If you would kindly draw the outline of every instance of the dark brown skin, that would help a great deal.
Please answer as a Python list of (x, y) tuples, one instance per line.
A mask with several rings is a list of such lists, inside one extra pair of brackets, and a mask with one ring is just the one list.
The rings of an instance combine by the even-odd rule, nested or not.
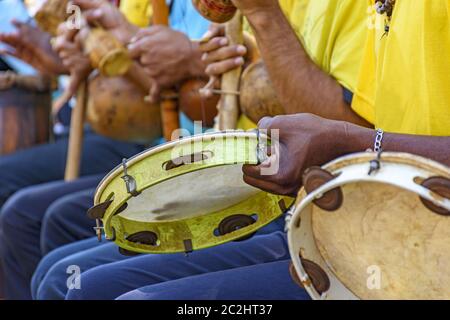
[(79, 39), (79, 34), (78, 30), (69, 30), (64, 22), (58, 28), (58, 34), (54, 41), (53, 48), (63, 62), (64, 67), (68, 69), (71, 75), (70, 82), (63, 95), (56, 100), (53, 105), (53, 113), (56, 114), (70, 98), (76, 94), (76, 92), (82, 81), (86, 79), (92, 71), (91, 63), (88, 56), (83, 51), (81, 42)]
[(52, 48), (50, 42), (51, 36), (35, 27), (16, 21), (12, 21), (13, 25), (16, 27), (17, 31), (13, 33), (0, 33), (0, 41), (8, 45), (11, 49), (0, 50), (0, 54), (8, 54), (24, 61), (32, 66), (41, 73), (45, 75), (56, 75), (68, 73), (68, 69), (63, 64), (61, 60)]
[[(341, 156), (357, 152), (361, 152), (373, 147), (376, 134), (373, 129), (369, 129), (343, 121), (328, 120), (311, 114), (295, 114), (297, 115), (280, 116), (272, 118), (263, 118), (258, 125), (260, 129), (274, 130), (278, 128), (280, 142), (278, 150), (273, 151), (268, 161), (258, 166), (244, 166), (244, 180), (249, 184), (261, 189), (277, 194), (295, 196), (300, 188), (303, 172), (311, 166), (320, 166)], [(407, 152), (428, 158), (450, 166), (450, 137), (436, 137), (385, 133), (383, 138), (382, 147), (384, 151)], [(278, 158), (280, 170), (274, 175), (261, 175), (261, 169), (275, 164)]]
[(130, 24), (119, 10), (114, 6), (103, 0), (74, 0), (73, 3), (80, 6), (87, 21), (95, 25), (99, 25), (112, 33), (124, 44), (128, 46), (131, 55), (135, 60), (139, 61), (149, 78), (152, 78), (153, 84), (149, 97), (151, 101), (155, 102), (159, 100), (159, 96), (163, 89), (171, 88), (189, 78), (206, 78), (205, 71), (206, 66), (201, 60), (201, 53), (198, 49), (198, 45), (192, 42), (183, 34), (163, 26), (154, 26), (144, 29), (140, 29)]
[(113, 34), (125, 45), (129, 43), (134, 35), (138, 32), (139, 28), (128, 22), (126, 18), (117, 7), (105, 0), (72, 0), (73, 4), (79, 6), (83, 12), (83, 15), (88, 22), (94, 25), (99, 25)]
[(152, 96), (158, 95), (164, 89), (171, 88), (180, 83), (191, 78), (206, 78), (205, 71), (206, 66), (201, 60), (201, 53), (196, 43), (191, 42), (187, 36), (180, 32), (172, 30), (164, 26), (153, 26), (148, 28), (140, 30), (133, 39), (132, 43), (128, 46), (131, 57), (138, 60), (148, 75), (156, 81), (157, 88), (151, 92)]
[(63, 95), (56, 100), (53, 106), (55, 112), (59, 110), (76, 92), (82, 81), (86, 79), (92, 71), (91, 61), (88, 56), (84, 51), (81, 39), (85, 39), (90, 30), (87, 24), (103, 27), (116, 36), (122, 43), (128, 43), (132, 36), (136, 33), (138, 29), (129, 23), (123, 15), (115, 6), (104, 0), (85, 1), (83, 0), (74, 0), (73, 4), (77, 5), (82, 9), (84, 19), (81, 30), (70, 30), (64, 22), (58, 28), (58, 34), (55, 40), (53, 48), (62, 60), (64, 65), (69, 71), (71, 76), (70, 83)]
[[(342, 87), (335, 79), (320, 69), (309, 57), (279, 6), (278, 1), (268, 0), (233, 0), (234, 4), (241, 10), (248, 20), (255, 34), (262, 57), (266, 65), (275, 90), (286, 113), (291, 114), (302, 112), (315, 114), (330, 119), (348, 121), (360, 125), (371, 127), (369, 123), (357, 115), (344, 100)], [(235, 46), (228, 46), (227, 41), (221, 36), (219, 31), (213, 29), (207, 36), (217, 37), (211, 40), (210, 48), (206, 45), (201, 48), (209, 54), (203, 58), (210, 64), (207, 71), (211, 76), (226, 70), (243, 64), (239, 57), (243, 55), (243, 49)]]
[(243, 66), (245, 62), (245, 57), (248, 51), (247, 45), (229, 45), (229, 41), (225, 35), (225, 26), (223, 25), (212, 24), (209, 28), (208, 32), (204, 35), (204, 39), (210, 41), (203, 42), (200, 46), (200, 50), (203, 52), (202, 59), (208, 66), (205, 72), (210, 76), (218, 77), (227, 72), (235, 68)]
[[(280, 136), (279, 148), (274, 150), (268, 161), (258, 166), (244, 166), (244, 180), (249, 184), (272, 193), (295, 196), (301, 186), (303, 171), (312, 166), (319, 166), (347, 154), (363, 151), (374, 146), (375, 130), (364, 128), (372, 126), (357, 115), (344, 100), (341, 86), (331, 77), (319, 69), (310, 59), (282, 12), (276, 0), (232, 0), (248, 19), (255, 33), (262, 56), (266, 64), (273, 84), (286, 113), (303, 113), (289, 116), (281, 116), (273, 118), (264, 118), (258, 126), (262, 129), (278, 129)], [(450, 166), (450, 137), (432, 137), (392, 134), (386, 133), (383, 142), (383, 150), (388, 151), (407, 152), (427, 157)], [(242, 64), (241, 57), (244, 53), (236, 47), (228, 46), (228, 42), (215, 27), (206, 37), (213, 37), (202, 48), (205, 53), (204, 60), (210, 64), (206, 72), (213, 77)], [(279, 159), (279, 171), (273, 175), (261, 175), (262, 170), (273, 165)]]
[[(251, 64), (260, 59), (260, 54), (255, 39), (246, 33), (244, 33), (244, 45), (229, 45), (229, 41), (225, 34), (225, 24), (211, 24), (208, 31), (204, 36), (199, 48), (202, 53), (202, 60), (207, 66), (205, 71), (212, 81), (214, 81), (216, 86), (220, 87), (220, 77), (225, 73), (239, 67), (247, 68)], [(211, 91), (206, 91), (202, 94), (207, 97), (214, 95)]]
[(69, 30), (65, 24), (61, 24), (58, 29), (58, 35), (55, 39), (53, 46), (53, 48), (62, 60), (63, 64), (66, 68), (72, 72), (81, 73), (85, 74), (85, 75), (89, 74), (92, 70), (89, 59), (87, 55), (83, 53), (82, 45), (77, 36), (77, 30)]

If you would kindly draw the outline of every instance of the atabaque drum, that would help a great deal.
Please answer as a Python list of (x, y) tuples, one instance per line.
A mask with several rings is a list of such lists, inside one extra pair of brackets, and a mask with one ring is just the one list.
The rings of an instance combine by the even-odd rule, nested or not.
[(94, 219), (98, 219), (98, 230), (104, 230), (107, 239), (113, 241), (122, 248), (120, 252), (162, 253), (189, 252), (222, 244), (231, 241), (245, 239), (281, 215), (292, 199), (276, 196), (247, 185), (243, 180), (242, 164), (258, 164), (266, 154), (267, 137), (256, 132), (232, 131), (198, 135), (167, 143), (148, 150), (126, 161), (106, 176), (96, 190), (94, 207), (90, 209), (88, 215)]
[(34, 145), (47, 142), (49, 140), (50, 128), (51, 94), (52, 90), (51, 80), (45, 77), (37, 76), (23, 76), (10, 72), (0, 72), (0, 155), (8, 154)]
[(288, 241), (294, 268), (290, 268), (294, 279), (305, 288), (313, 299), (450, 299), (450, 168), (425, 158), (403, 153), (384, 153), (380, 156), (370, 152), (343, 157), (320, 168), (311, 168), (304, 175), (304, 186), (292, 211), (292, 216), (288, 225)]

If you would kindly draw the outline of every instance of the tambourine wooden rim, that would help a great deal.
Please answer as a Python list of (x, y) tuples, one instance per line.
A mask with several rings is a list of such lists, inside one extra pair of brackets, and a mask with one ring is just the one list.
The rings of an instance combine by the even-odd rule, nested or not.
[[(424, 180), (431, 177), (438, 176), (450, 179), (450, 168), (429, 159), (405, 153), (385, 153), (381, 154), (381, 170), (369, 176), (370, 162), (376, 159), (377, 155), (373, 153), (359, 153), (340, 158), (322, 167), (322, 168), (336, 177), (308, 194), (304, 188), (300, 191), (295, 205), (291, 210), (292, 214), (288, 215), (287, 226), (289, 248), (298, 279), (313, 299), (335, 299), (339, 300), (358, 299), (360, 298), (343, 284), (338, 278), (333, 269), (322, 256), (317, 246), (312, 226), (312, 210), (307, 210), (315, 200), (319, 199), (328, 192), (345, 185), (357, 182), (375, 182), (392, 185), (416, 194), (421, 198), (450, 211), (450, 200), (440, 196), (419, 184)], [(324, 271), (328, 277), (326, 281), (331, 289), (324, 292), (318, 292), (306, 270), (310, 267), (311, 261), (320, 272)], [(382, 166), (388, 163), (398, 166)], [(300, 258), (300, 253), (306, 253), (304, 257)]]
[[(209, 247), (235, 240), (255, 232), (272, 221), (283, 213), (279, 203), (282, 198), (263, 192), (258, 192), (255, 196), (229, 208), (201, 216), (197, 216), (178, 220), (155, 222), (139, 222), (128, 220), (120, 215), (120, 211), (133, 196), (123, 180), (124, 174), (124, 166), (119, 166), (102, 180), (97, 189), (95, 197), (95, 205), (102, 207), (102, 203), (107, 207), (102, 218), (103, 225), (106, 236), (109, 240), (114, 240), (122, 249), (144, 253), (164, 253), (185, 252)], [(261, 137), (258, 131), (249, 132), (237, 131), (204, 134), (199, 135), (164, 144), (141, 153), (125, 162), (127, 174), (135, 180), (134, 196), (138, 197), (141, 192), (162, 182), (193, 172), (215, 167), (236, 164), (258, 164), (261, 160), (262, 154), (266, 154), (260, 144), (261, 139), (267, 139), (266, 135)], [(258, 212), (258, 218), (254, 223), (246, 227), (227, 234), (211, 237), (215, 229), (228, 217), (234, 214)], [(179, 166), (172, 165), (174, 147), (183, 155), (193, 155), (192, 146), (196, 143), (201, 146), (199, 150), (209, 158), (201, 161)], [(157, 245), (149, 245), (128, 241), (127, 235), (150, 232), (157, 235), (158, 241)], [(225, 143), (214, 143), (217, 139), (226, 138)], [(235, 151), (228, 155), (223, 149)], [(239, 144), (244, 148), (235, 148)], [(146, 159), (146, 165), (141, 161)]]

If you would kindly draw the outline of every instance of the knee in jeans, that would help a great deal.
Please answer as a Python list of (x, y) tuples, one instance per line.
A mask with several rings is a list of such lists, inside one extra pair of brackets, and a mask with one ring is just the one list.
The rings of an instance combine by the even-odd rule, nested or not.
[(5, 156), (0, 156), (0, 172), (2, 172), (2, 177), (0, 180), (0, 206), (5, 203), (10, 196), (17, 190), (17, 183), (15, 182), (16, 178), (13, 172), (17, 169), (14, 165), (14, 161), (11, 161), (11, 157)]
[(22, 220), (27, 218), (23, 215), (24, 209), (24, 203), (30, 200), (29, 193), (26, 188), (14, 194), (6, 203), (5, 203), (0, 212), (0, 226), (4, 231), (14, 227), (22, 225)]
[(88, 270), (82, 273), (79, 279), (79, 287), (68, 289), (65, 299), (68, 300), (91, 300), (102, 299), (104, 296), (104, 292), (108, 287), (108, 283), (110, 283), (111, 279), (110, 277), (107, 277), (104, 271), (100, 266)]
[(36, 300), (63, 300), (69, 288), (76, 288), (77, 281), (79, 281), (80, 273), (78, 270), (73, 271), (70, 267), (66, 261), (62, 260), (54, 265), (50, 268), (45, 276), (38, 285), (36, 296)]
[[(76, 197), (71, 196), (73, 195), (69, 195), (60, 198), (55, 201), (47, 208), (43, 221), (43, 229), (57, 228), (60, 229), (70, 228), (74, 221), (79, 218), (79, 215), (83, 213), (79, 203), (83, 203), (83, 199)], [(86, 214), (86, 219), (88, 219), (87, 216)]]
[(41, 251), (45, 254), (49, 253), (54, 247), (49, 243), (50, 239), (57, 237), (63, 232), (65, 232), (60, 229), (64, 228), (63, 225), (71, 222), (73, 220), (69, 217), (66, 217), (67, 213), (67, 207), (64, 202), (60, 199), (51, 204), (46, 211), (42, 222), (41, 233)]
[(64, 201), (60, 201), (63, 199), (59, 199), (50, 205), (46, 211), (43, 221), (43, 229), (48, 229), (58, 225), (63, 221), (67, 218), (65, 216), (68, 210), (67, 205)]

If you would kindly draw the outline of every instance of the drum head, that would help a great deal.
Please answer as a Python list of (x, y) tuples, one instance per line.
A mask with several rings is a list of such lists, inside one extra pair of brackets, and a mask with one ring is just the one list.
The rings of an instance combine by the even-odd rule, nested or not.
[(168, 221), (183, 220), (187, 218), (191, 218), (222, 210), (242, 202), (246, 199), (251, 198), (261, 191), (250, 186), (244, 183), (242, 179), (242, 165), (229, 165), (209, 168), (202, 170), (188, 173), (174, 179), (168, 180), (144, 190), (138, 197), (132, 198), (128, 201), (128, 207), (120, 214), (129, 219), (143, 222)]
[[(448, 168), (421, 158), (409, 155), (386, 154), (381, 171), (373, 176), (368, 176), (370, 156), (364, 155), (349, 157), (326, 166), (327, 171), (337, 176), (324, 190), (341, 190), (343, 197), (342, 205), (334, 211), (321, 209), (316, 203), (320, 195), (313, 192), (308, 196), (303, 192), (298, 211), (294, 215), (289, 232), (291, 253), (298, 272), (302, 274), (301, 260), (313, 261), (328, 274), (331, 287), (324, 297), (334, 299), (358, 298), (363, 299), (450, 299), (450, 232), (450, 217), (432, 211), (424, 205), (421, 196), (430, 196), (429, 190), (422, 188), (421, 183), (429, 177), (438, 176), (450, 180), (450, 173)], [(434, 193), (431, 197), (437, 197)]]
[[(360, 298), (367, 299), (450, 299), (450, 232), (450, 218), (445, 218), (434, 213), (425, 208), (416, 194), (391, 185), (372, 183), (354, 183), (343, 188), (344, 200), (341, 209), (331, 213), (314, 206), (312, 222), (313, 230), (320, 253), (334, 271), (338, 278)], [(376, 288), (378, 279), (380, 287)]]

